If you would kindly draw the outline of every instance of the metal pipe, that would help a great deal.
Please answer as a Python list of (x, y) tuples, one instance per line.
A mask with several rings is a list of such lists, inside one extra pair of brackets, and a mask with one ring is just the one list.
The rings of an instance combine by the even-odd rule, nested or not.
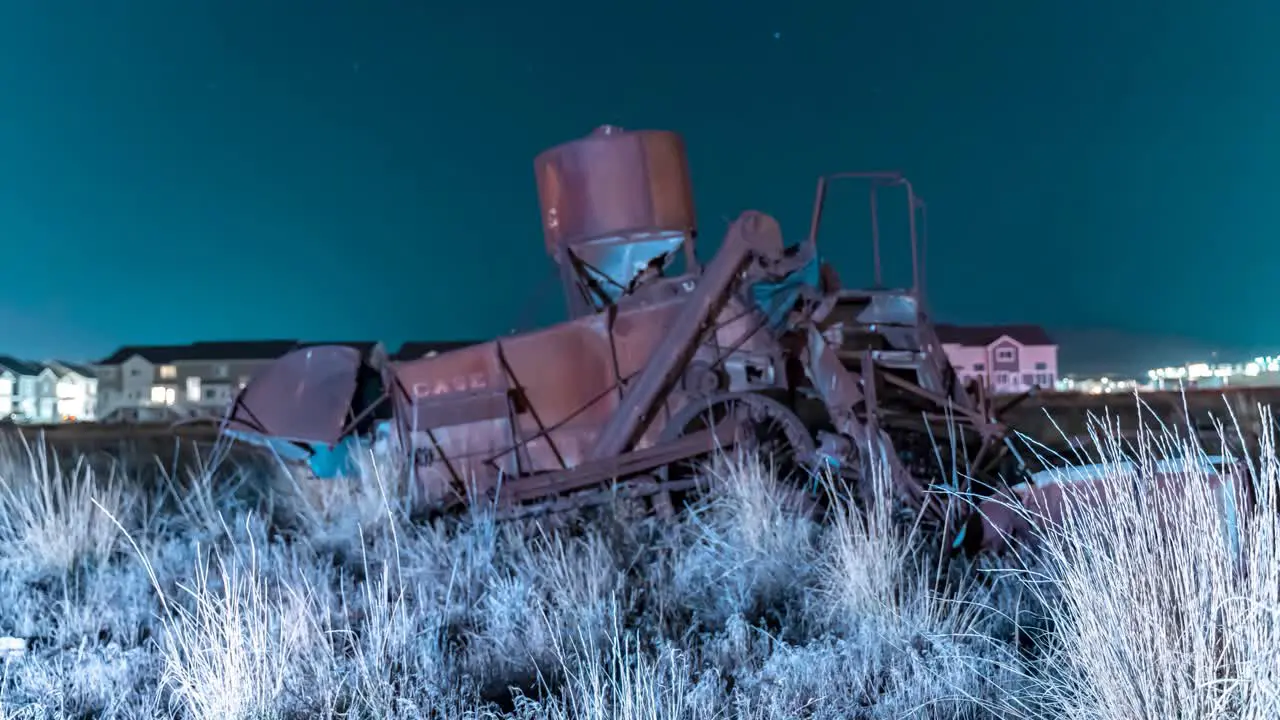
[(928, 228), (928, 222), (927, 205), (921, 198), (915, 198), (920, 211), (920, 241), (921, 245), (920, 254), (920, 284), (919, 297), (922, 302), (925, 298), (927, 293), (927, 276)]
[(821, 219), (825, 198), (827, 183), (827, 176), (822, 176), (818, 178), (811, 218), (811, 224), (807, 243), (812, 246), (816, 246), (817, 237)]
[(912, 292), (919, 297), (920, 293), (920, 266), (918, 250), (916, 215), (916, 199), (913, 187), (907, 179), (900, 177), (899, 182), (905, 187), (908, 195), (909, 223), (909, 233), (912, 264)]

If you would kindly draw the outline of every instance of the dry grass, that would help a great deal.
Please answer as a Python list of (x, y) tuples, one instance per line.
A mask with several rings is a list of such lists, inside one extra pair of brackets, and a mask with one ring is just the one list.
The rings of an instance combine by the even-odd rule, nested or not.
[[(44, 464), (37, 448), (8, 448), (0, 463), (0, 634), (30, 638), (29, 652), (4, 663), (0, 718), (177, 717), (200, 719), (275, 718), (1207, 718), (1279, 718), (1280, 563), (1275, 515), (1241, 512), (1235, 534), (1223, 533), (1209, 493), (1122, 494), (1107, 507), (1077, 507), (1032, 562), (993, 578), (955, 566), (947, 571), (879, 506), (864, 513), (838, 507), (832, 522), (820, 526), (789, 509), (790, 494), (753, 458), (722, 459), (709, 472), (717, 493), (677, 523), (635, 518), (619, 507), (593, 516), (498, 524), (483, 511), (426, 525), (410, 523), (403, 503), (403, 473), (370, 460), (358, 477), (320, 485), (256, 476), (229, 491), (207, 470), (145, 490), (115, 474)], [(1276, 477), (1275, 454), (1268, 444), (1252, 478), (1259, 493)], [(1152, 521), (1165, 506), (1180, 511), (1180, 522)], [(1183, 449), (1154, 443), (1152, 453)]]

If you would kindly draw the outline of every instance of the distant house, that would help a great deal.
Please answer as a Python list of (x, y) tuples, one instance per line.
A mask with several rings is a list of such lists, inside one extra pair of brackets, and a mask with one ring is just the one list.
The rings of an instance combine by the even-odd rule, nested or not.
[(98, 382), (96, 370), (86, 365), (61, 361), (50, 361), (47, 366), (56, 376), (56, 411), (61, 421), (92, 421), (96, 419), (98, 399)]
[(0, 356), (0, 417), (10, 417), (19, 422), (50, 423), (58, 421), (56, 385), (57, 376), (51, 369), (43, 365), (7, 356)]
[(98, 417), (106, 419), (160, 420), (184, 417), (220, 415), (239, 389), (244, 387), (257, 370), (298, 346), (297, 340), (198, 342), (185, 345), (153, 346), (125, 346), (93, 365), (98, 377)]
[(993, 393), (1020, 393), (1035, 387), (1052, 390), (1058, 378), (1058, 346), (1043, 328), (1031, 325), (966, 326), (937, 325), (937, 332), (947, 356), (962, 382), (979, 378)]
[(20, 401), (17, 396), (18, 392), (18, 375), (8, 367), (0, 364), (0, 421), (12, 419)]

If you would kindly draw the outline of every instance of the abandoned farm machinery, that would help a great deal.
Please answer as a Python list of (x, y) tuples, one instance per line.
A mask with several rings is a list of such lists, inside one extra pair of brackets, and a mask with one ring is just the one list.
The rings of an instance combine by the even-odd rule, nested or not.
[[(605, 502), (619, 492), (647, 499), (658, 512), (666, 511), (698, 482), (689, 465), (730, 447), (765, 453), (799, 486), (811, 485), (813, 472), (836, 476), (854, 495), (869, 492), (868, 475), (877, 464), (901, 504), (954, 548), (991, 546), (1009, 527), (993, 527), (981, 504), (954, 499), (955, 493), (985, 496), (1025, 480), (1025, 469), (1006, 428), (980, 385), (962, 385), (942, 349), (922, 294), (918, 226), (925, 209), (907, 178), (895, 173), (844, 173), (819, 179), (807, 236), (788, 244), (773, 216), (748, 209), (732, 222), (713, 258), (700, 264), (690, 176), (682, 137), (668, 131), (627, 131), (605, 125), (583, 138), (546, 150), (533, 161), (546, 250), (563, 282), (570, 318), (557, 325), (406, 362), (344, 346), (305, 347), (283, 357), (260, 372), (239, 395), (223, 424), (223, 436), (270, 446), (287, 459), (310, 464), (318, 475), (333, 474), (335, 452), (382, 435), (412, 460), (417, 501), (442, 509), (459, 508), (481, 496), (508, 514)], [(870, 288), (845, 287), (820, 252), (819, 236), (829, 188), (836, 182), (860, 185), (871, 197), (870, 253), (877, 282)], [(905, 194), (913, 279), (909, 287), (881, 287), (878, 197), (889, 192)]]

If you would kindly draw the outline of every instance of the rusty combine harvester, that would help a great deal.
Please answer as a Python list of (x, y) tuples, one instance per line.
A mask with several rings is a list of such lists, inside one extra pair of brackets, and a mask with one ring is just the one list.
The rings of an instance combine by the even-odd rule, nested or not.
[[(826, 469), (858, 494), (873, 461), (887, 468), (898, 500), (926, 526), (941, 530), (953, 547), (990, 545), (996, 530), (968, 505), (929, 492), (934, 486), (984, 496), (1026, 478), (1022, 463), (992, 402), (978, 385), (962, 386), (944, 353), (922, 297), (917, 224), (925, 209), (907, 180), (897, 173), (847, 173), (819, 179), (808, 237), (788, 245), (772, 216), (749, 210), (733, 221), (712, 260), (700, 265), (690, 178), (682, 139), (676, 133), (601, 127), (589, 136), (544, 151), (534, 162), (546, 248), (564, 284), (570, 318), (564, 323), (411, 361), (391, 362), (380, 351), (367, 356), (347, 346), (311, 347), (290, 353), (263, 371), (240, 393), (225, 422), (225, 435), (282, 448), (289, 458), (312, 462), (355, 438), (368, 443), (381, 426), (397, 448), (412, 456), (422, 502), (454, 509), (482, 496), (510, 515), (606, 502), (618, 493), (647, 498), (659, 512), (697, 484), (689, 464), (733, 446), (767, 453), (803, 485), (809, 472)], [(870, 190), (873, 210), (870, 238), (877, 287), (847, 289), (819, 253), (819, 232), (828, 189), (836, 180), (861, 183)], [(906, 193), (913, 269), (911, 288), (881, 288), (878, 193)]]

